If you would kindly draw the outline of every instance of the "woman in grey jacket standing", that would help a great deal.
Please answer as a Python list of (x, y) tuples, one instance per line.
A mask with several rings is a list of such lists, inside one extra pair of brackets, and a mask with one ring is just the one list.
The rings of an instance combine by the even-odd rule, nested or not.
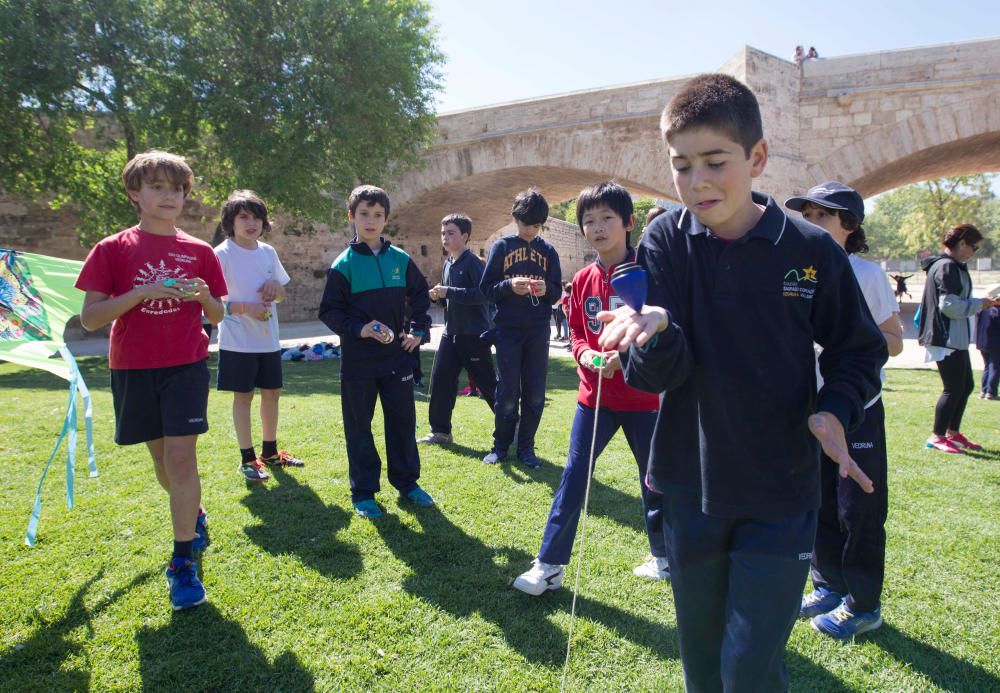
[(926, 350), (925, 361), (935, 361), (943, 384), (943, 390), (935, 409), (933, 432), (925, 447), (948, 453), (962, 453), (967, 450), (982, 450), (980, 446), (967, 439), (959, 430), (968, 398), (975, 389), (969, 352), (972, 334), (970, 318), (980, 311), (995, 305), (990, 298), (972, 298), (972, 281), (965, 263), (974, 255), (983, 239), (981, 232), (972, 225), (960, 224), (947, 231), (942, 241), (944, 253), (924, 259), (921, 265), (927, 274), (918, 326), (919, 342)]

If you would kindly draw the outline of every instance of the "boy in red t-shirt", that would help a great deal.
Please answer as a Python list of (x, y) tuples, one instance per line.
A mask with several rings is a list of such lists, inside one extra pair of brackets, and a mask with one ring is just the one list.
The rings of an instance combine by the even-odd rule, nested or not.
[[(645, 481), (650, 445), (659, 406), (658, 395), (636, 390), (625, 383), (617, 351), (605, 355), (597, 344), (604, 324), (596, 319), (598, 312), (613, 310), (625, 304), (610, 286), (610, 277), (616, 266), (635, 259), (635, 251), (629, 246), (628, 235), (634, 224), (632, 199), (627, 190), (612, 181), (583, 189), (578, 197), (576, 211), (578, 223), (587, 241), (598, 252), (598, 261), (580, 270), (573, 278), (568, 314), (573, 354), (579, 365), (580, 386), (566, 465), (545, 527), (540, 551), (531, 568), (514, 580), (514, 587), (535, 597), (562, 585), (564, 566), (568, 563), (585, 495), (595, 415), (597, 419), (594, 462), (620, 427), (637, 461), (644, 517), (650, 552), (648, 559), (632, 571), (638, 576), (653, 579), (669, 579), (660, 496), (646, 486)], [(600, 411), (596, 410), (598, 377), (606, 378), (601, 386)], [(603, 355), (606, 361), (602, 374), (593, 361)]]
[(115, 442), (121, 445), (147, 444), (158, 481), (168, 493), (174, 536), (173, 556), (166, 572), (173, 609), (178, 610), (197, 606), (207, 599), (199, 578), (193, 554), (208, 544), (204, 509), (200, 505), (200, 489), (196, 453), (197, 437), (208, 430), (206, 413), (209, 384), (207, 361), (208, 339), (201, 325), (202, 313), (215, 325), (222, 320), (224, 309), (218, 298), (228, 293), (221, 267), (210, 246), (173, 226), (193, 185), (193, 173), (181, 157), (154, 150), (135, 156), (126, 164), (122, 175), (125, 191), (139, 214), (139, 224), (102, 240), (91, 250), (75, 285), (86, 293), (80, 321), (90, 331), (112, 322), (109, 359), (116, 421)]

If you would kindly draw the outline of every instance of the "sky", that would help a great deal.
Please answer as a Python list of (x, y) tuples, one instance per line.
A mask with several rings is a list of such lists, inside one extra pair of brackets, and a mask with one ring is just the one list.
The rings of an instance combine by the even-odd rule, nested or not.
[(446, 56), (442, 89), (437, 98), (437, 109), (440, 113), (572, 91), (682, 76), (716, 70), (746, 44), (789, 60), (796, 45), (815, 46), (821, 56), (829, 57), (943, 43), (1000, 37), (1000, 3), (995, 0), (961, 0), (954, 2), (919, 0), (844, 0), (834, 3), (717, 0), (711, 3), (644, 0), (430, 0), (440, 46)]

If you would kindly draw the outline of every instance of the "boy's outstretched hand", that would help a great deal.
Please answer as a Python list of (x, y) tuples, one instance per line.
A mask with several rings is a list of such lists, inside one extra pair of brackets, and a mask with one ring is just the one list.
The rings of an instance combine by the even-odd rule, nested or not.
[(851, 477), (866, 493), (872, 493), (874, 489), (873, 483), (850, 456), (847, 445), (843, 426), (837, 417), (830, 413), (821, 411), (809, 417), (808, 424), (810, 431), (821, 444), (824, 452), (828, 457), (839, 465), (841, 478)]
[(638, 348), (643, 346), (658, 333), (666, 329), (669, 321), (665, 309), (655, 306), (642, 306), (642, 313), (637, 313), (630, 307), (624, 306), (612, 311), (601, 311), (595, 317), (605, 324), (598, 343), (602, 349), (624, 351), (634, 343)]

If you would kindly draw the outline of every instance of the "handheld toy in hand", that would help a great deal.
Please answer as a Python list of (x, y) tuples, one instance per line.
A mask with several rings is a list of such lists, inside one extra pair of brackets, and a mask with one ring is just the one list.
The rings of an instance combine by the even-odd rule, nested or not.
[(380, 323), (375, 323), (372, 327), (372, 329), (384, 344), (388, 344), (392, 342), (394, 338), (394, 332), (387, 326), (383, 325)]
[(632, 262), (619, 264), (612, 274), (611, 283), (615, 291), (624, 302), (637, 313), (641, 312), (646, 299), (648, 287), (648, 276), (646, 270), (636, 263)]
[[(169, 278), (163, 281), (163, 286), (169, 288), (175, 288), (183, 293), (189, 293), (189, 288), (184, 286), (180, 284), (179, 280), (175, 278)], [(193, 285), (191, 285), (190, 289), (193, 289)]]

